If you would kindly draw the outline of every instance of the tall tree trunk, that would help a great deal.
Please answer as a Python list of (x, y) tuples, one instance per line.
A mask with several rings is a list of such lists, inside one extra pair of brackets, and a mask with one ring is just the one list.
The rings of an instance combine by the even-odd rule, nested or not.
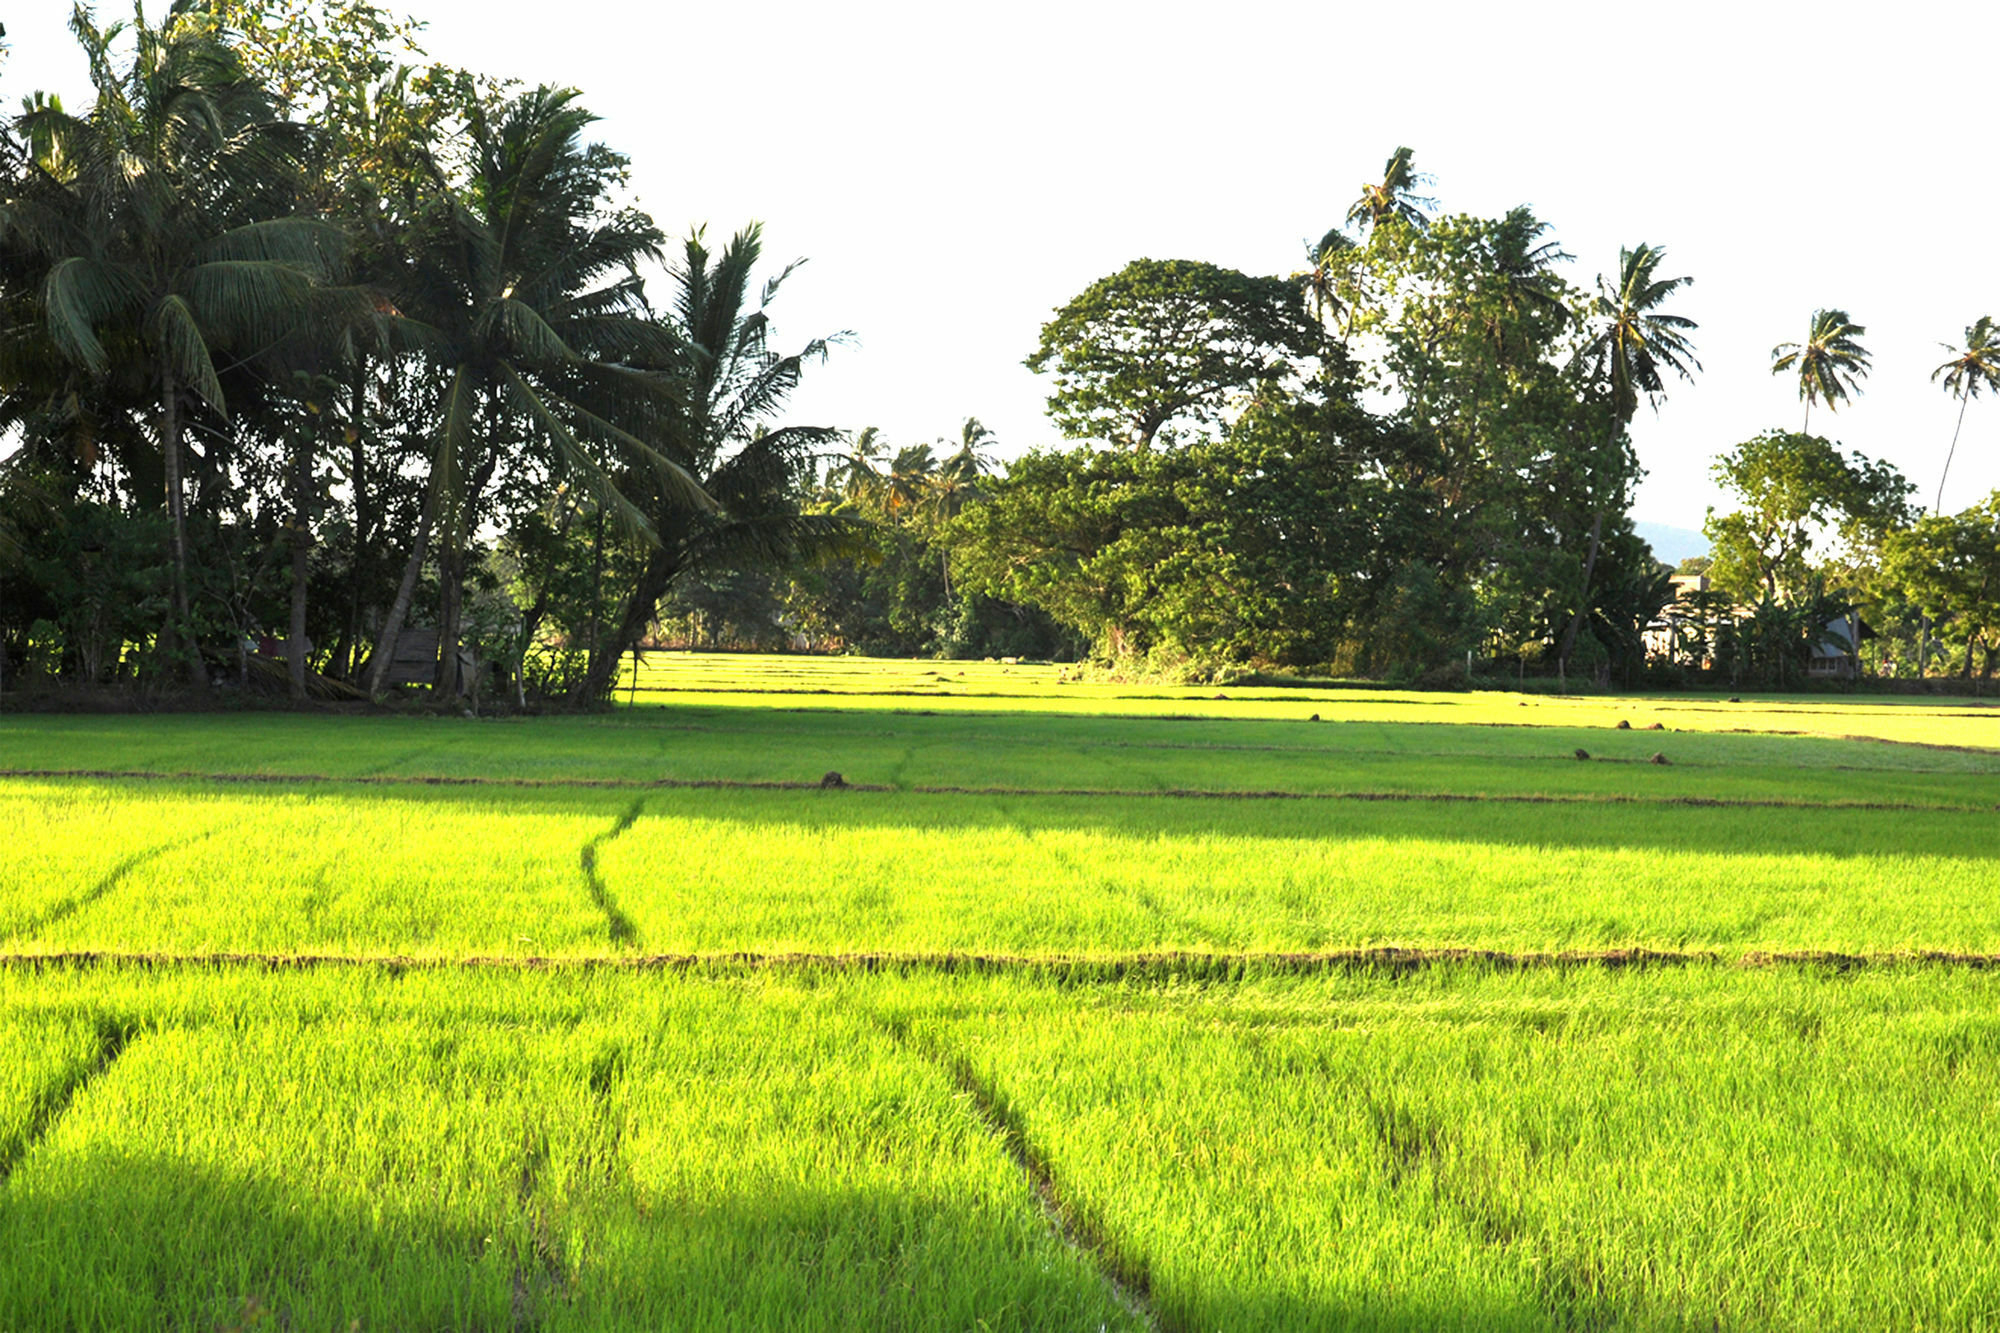
[(594, 671), (602, 650), (603, 627), (602, 622), (602, 584), (604, 569), (603, 537), (605, 520), (601, 503), (595, 515), (589, 632), (589, 644), (586, 669), (586, 678)]
[(462, 558), (455, 541), (448, 537), (439, 550), (439, 582), (440, 663), (437, 684), (439, 697), (448, 702), (456, 698), (461, 686), (459, 666), (459, 642), (461, 623), (462, 584), (460, 567)]
[(1566, 688), (1566, 668), (1590, 604), (1590, 591), (1596, 563), (1600, 552), (1603, 515), (1601, 510), (1593, 516), (1583, 573), (1582, 592), (1579, 604), (1564, 632), (1558, 655), (1559, 679)]
[(172, 606), (172, 621), (168, 627), (165, 647), (170, 651), (186, 642), (188, 683), (199, 690), (208, 683), (197, 636), (193, 633), (188, 590), (185, 511), (177, 380), (162, 356), (162, 428), (161, 437), (169, 528)]
[(385, 619), (371, 656), (367, 688), (370, 695), (379, 694), (393, 654), (395, 642), (403, 627), (427, 551), (433, 521), (430, 504), (426, 503), (420, 515), (418, 526), (396, 596)]
[(294, 702), (306, 700), (306, 633), (311, 513), (310, 492), (312, 469), (311, 433), (309, 428), (300, 434), (296, 447), (293, 472), (294, 517), (293, 521), (290, 614), (287, 644), (289, 695)]
[[(357, 356), (352, 377), (349, 416), (350, 483), (355, 513), (355, 530), (352, 565), (349, 572), (350, 597), (345, 652), (357, 655), (360, 650), (364, 584), (372, 573), (375, 520), (366, 474), (366, 455), (361, 424), (365, 419), (366, 399), (366, 356)], [(350, 680), (359, 665), (358, 659), (344, 662), (342, 674)]]
[(1933, 509), (1934, 514), (1942, 514), (1942, 495), (1962, 426), (1969, 394), (1961, 394), (1961, 410), (1958, 416), (1946, 462), (1942, 472), (1936, 498)]
[(475, 514), (485, 486), (490, 483), (500, 460), (498, 441), (489, 445), (484, 459), (462, 495), (457, 519), (443, 535), (439, 552), (440, 593), (440, 643), (441, 667), (438, 686), (443, 699), (455, 699), (464, 685), (459, 664), (462, 618), (465, 555), (463, 537), (471, 528), (471, 516)]

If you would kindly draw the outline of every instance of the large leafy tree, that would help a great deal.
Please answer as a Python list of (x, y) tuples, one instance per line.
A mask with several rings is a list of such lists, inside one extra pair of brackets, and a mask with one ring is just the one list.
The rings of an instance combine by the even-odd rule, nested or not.
[[(172, 614), (162, 644), (193, 633), (189, 595), (185, 444), (191, 414), (227, 421), (224, 356), (241, 359), (285, 340), (305, 319), (336, 316), (319, 289), (340, 265), (345, 239), (337, 226), (294, 212), (300, 132), (286, 120), (214, 23), (194, 8), (177, 8), (157, 27), (138, 18), (129, 30), (133, 53), (128, 63), (117, 58), (123, 25), (98, 28), (80, 5), (71, 24), (88, 57), (95, 99), (89, 111), (73, 116), (52, 100), (34, 104), (16, 124), (20, 139), (34, 146), (34, 168), (1, 213), (9, 236), (33, 249), (44, 263), (39, 302), (48, 345), (97, 381), (137, 386), (154, 406), (153, 435), (160, 458), (172, 573)], [(204, 679), (198, 654), (188, 652), (191, 679)]]
[(1813, 311), (1806, 341), (1798, 343), (1783, 343), (1773, 348), (1772, 374), (1794, 373), (1798, 381), (1800, 399), (1805, 404), (1801, 433), (1809, 432), (1811, 408), (1817, 401), (1832, 411), (1858, 391), (1870, 368), (1870, 356), (1859, 339), (1866, 334), (1866, 328), (1853, 322), (1845, 310), (1829, 308)]
[[(1581, 354), (1589, 364), (1593, 381), (1609, 395), (1614, 435), (1627, 432), (1642, 397), (1656, 409), (1665, 396), (1669, 374), (1689, 381), (1700, 368), (1688, 335), (1697, 327), (1695, 321), (1660, 308), (1678, 291), (1692, 283), (1691, 277), (1664, 278), (1658, 271), (1666, 250), (1644, 244), (1621, 250), (1618, 277), (1615, 285), (1600, 277), (1589, 310), (1591, 335)], [(1565, 669), (1589, 605), (1588, 595), (1601, 547), (1605, 509), (1601, 503), (1594, 511), (1583, 573), (1584, 595), (1565, 630), (1559, 651), (1559, 661)], [(1607, 450), (1617, 448), (1615, 439), (1607, 442)]]
[(1887, 581), (1938, 624), (1955, 627), (1957, 637), (1965, 646), (1964, 675), (1972, 676), (1975, 645), (1986, 645), (1983, 673), (1990, 676), (2000, 644), (2000, 494), (1995, 494), (1978, 506), (1956, 515), (1931, 514), (1889, 533), (1883, 543), (1883, 573)]
[(1769, 431), (1726, 452), (1712, 467), (1716, 480), (1739, 499), (1739, 508), (1723, 516), (1710, 515), (1705, 529), (1715, 547), (1711, 573), (1718, 586), (1747, 602), (1761, 598), (1774, 603), (1800, 596), (1814, 577), (1809, 554), (1827, 532), (1837, 530), (1852, 542), (1895, 529), (1906, 521), (1906, 497), (1913, 488), (1891, 465), (1842, 451), (1823, 437)]
[(2000, 334), (1990, 316), (1983, 316), (1966, 329), (1963, 347), (1941, 344), (1952, 356), (1934, 371), (1932, 381), (1942, 380), (1947, 391), (1960, 400), (1960, 407), (1932, 513), (1942, 513), (1942, 497), (1969, 401), (1987, 389), (2000, 390)]
[(1218, 426), (1261, 383), (1290, 376), (1319, 352), (1324, 334), (1307, 311), (1299, 286), (1287, 279), (1253, 276), (1201, 262), (1141, 259), (1096, 282), (1060, 309), (1042, 329), (1039, 347), (1024, 363), (1033, 371), (1053, 374), (1049, 414), (1069, 438), (1111, 440), (1144, 452), (1160, 439)]
[(1387, 392), (1401, 445), (1382, 459), (1390, 479), (1429, 506), (1430, 516), (1404, 554), (1426, 567), (1434, 592), (1411, 583), (1413, 603), (1439, 609), (1476, 605), (1479, 615), (1438, 631), (1439, 657), (1489, 643), (1495, 633), (1516, 645), (1554, 643), (1591, 593), (1582, 579), (1586, 538), (1598, 514), (1620, 510), (1638, 470), (1585, 355), (1584, 298), (1551, 267), (1563, 256), (1533, 212), (1522, 207), (1494, 220), (1447, 214), (1423, 229), (1397, 225), (1376, 232), (1346, 277), (1358, 347), (1381, 347), (1376, 382)]

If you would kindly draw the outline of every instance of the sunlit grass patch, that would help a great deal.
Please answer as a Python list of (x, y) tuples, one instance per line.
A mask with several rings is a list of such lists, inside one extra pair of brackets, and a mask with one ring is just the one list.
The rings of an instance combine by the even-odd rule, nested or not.
[(1184, 950), (1208, 953), (1330, 951), (1386, 946), (1558, 951), (1633, 948), (1784, 952), (2000, 952), (2000, 825), (1985, 811), (1859, 808), (1831, 814), (1753, 807), (1431, 801), (1321, 801), (903, 794), (865, 791), (611, 790), (78, 781), (46, 784), (50, 801), (87, 811), (117, 849), (120, 833), (152, 851), (119, 859), (117, 874), (77, 881), (68, 849), (89, 831), (70, 827), (44, 861), (25, 851), (0, 896), (8, 953), (244, 954), (436, 959), (810, 952), (1100, 957)]
[[(590, 899), (578, 861), (585, 842), (610, 829), (628, 803), (606, 793), (510, 793), (505, 801), (460, 791), (311, 786), (216, 787), (203, 784), (108, 782), (46, 788), (50, 801), (76, 804), (108, 835), (148, 829), (138, 840), (157, 851), (125, 863), (113, 882), (76, 885), (61, 850), (72, 839), (88, 842), (95, 829), (79, 827), (49, 839), (50, 860), (29, 863), (0, 890), (0, 912), (17, 924), (5, 947), (14, 952), (97, 950), (186, 953), (277, 952), (464, 956), (471, 953), (556, 953), (600, 950), (607, 939), (604, 917)], [(64, 902), (67, 911), (37, 910), (46, 902)]]
[(1495, 1327), (1991, 1327), (2000, 1319), (2000, 1151), (1989, 1128), (2000, 1093), (2000, 980), (1921, 971), (1844, 980), (1804, 973), (1683, 972), (1486, 977), (1460, 968), (1391, 984), (1340, 979), (1222, 991), (1103, 994), (991, 986), (986, 1009), (917, 1021), (922, 1038), (970, 1063), (1048, 1161), (1070, 1209), (1104, 1232), (1128, 1264), (1147, 1273), (1163, 1325), (1181, 1328)]
[(32, 1145), (33, 1137), (61, 1110), (69, 1094), (98, 1060), (103, 1049), (100, 1032), (88, 1022), (50, 1017), (27, 1019), (11, 1015), (0, 1005), (0, 1181), (13, 1170)]

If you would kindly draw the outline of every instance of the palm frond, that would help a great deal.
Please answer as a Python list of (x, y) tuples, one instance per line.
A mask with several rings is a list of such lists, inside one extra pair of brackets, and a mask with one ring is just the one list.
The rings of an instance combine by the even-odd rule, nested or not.
[(502, 374), (515, 407), (538, 427), (555, 446), (564, 467), (578, 475), (603, 510), (611, 515), (619, 531), (624, 535), (657, 547), (660, 539), (651, 519), (627, 498), (603, 466), (588, 453), (569, 426), (527, 380), (510, 367), (503, 367)]
[(102, 325), (115, 314), (132, 314), (145, 295), (143, 284), (130, 268), (82, 256), (72, 256), (59, 260), (50, 270), (43, 287), (44, 312), (50, 338), (61, 351), (99, 376), (108, 370), (108, 357), (98, 332)]
[(165, 360), (178, 379), (219, 415), (227, 417), (226, 401), (209, 349), (208, 339), (194, 310), (183, 296), (173, 294), (158, 302), (153, 315), (153, 333)]

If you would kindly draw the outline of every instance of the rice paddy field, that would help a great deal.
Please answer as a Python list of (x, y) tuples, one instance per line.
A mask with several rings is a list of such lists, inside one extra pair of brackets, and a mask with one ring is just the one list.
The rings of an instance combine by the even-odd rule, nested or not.
[(1290, 688), (1167, 689), (1069, 681), (1053, 666), (653, 654), (602, 716), (514, 718), (258, 713), (130, 717), (0, 716), (0, 1329), (1936, 1329), (2000, 1327), (2000, 706), (1849, 696), (1608, 698)]

